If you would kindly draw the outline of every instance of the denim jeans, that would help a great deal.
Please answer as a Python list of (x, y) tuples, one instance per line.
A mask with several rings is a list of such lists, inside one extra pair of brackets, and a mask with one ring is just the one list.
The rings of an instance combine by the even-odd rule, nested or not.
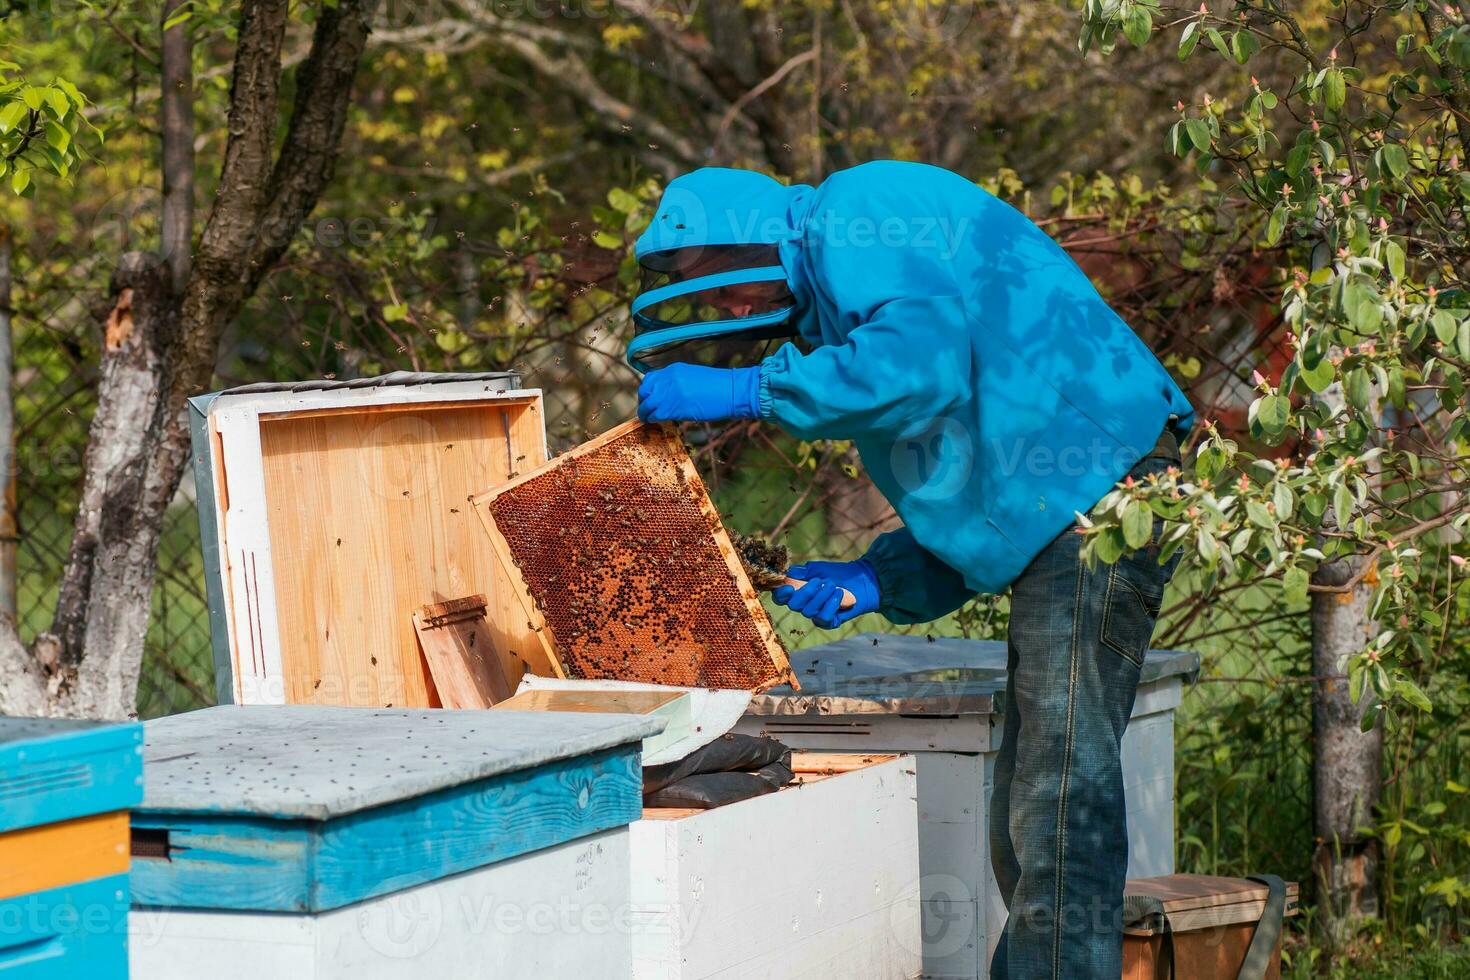
[[(1122, 737), (1134, 703), (1142, 662), (1175, 561), (1160, 566), (1157, 519), (1153, 543), (1113, 565), (1088, 566), (1080, 557), (1081, 536), (1069, 529), (1047, 546), (1013, 585), (1002, 745), (996, 761), (989, 835), (993, 870), (1010, 915), (990, 968), (992, 980), (1117, 980), (1121, 972), (1121, 911), (1128, 847), (1120, 753)], [(1166, 457), (1150, 456), (1136, 464), (1131, 475), (1136, 479), (1176, 463)]]

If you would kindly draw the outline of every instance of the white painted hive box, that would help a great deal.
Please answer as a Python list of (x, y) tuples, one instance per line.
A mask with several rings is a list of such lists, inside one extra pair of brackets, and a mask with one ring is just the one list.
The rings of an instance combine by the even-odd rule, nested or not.
[(641, 813), (640, 741), (658, 730), (662, 721), (642, 716), (275, 706), (222, 706), (145, 723), (145, 794), (133, 817), (132, 976), (138, 980), (421, 980), (426, 977), (627, 975), (632, 943), (616, 919), (629, 905), (628, 823)]
[(247, 386), (190, 400), (194, 469), (205, 561), (218, 698), (223, 703), (439, 707), (432, 677), (419, 647), (410, 616), (421, 605), (477, 594), (487, 596), (491, 639), (512, 688), (526, 669), (549, 672), (467, 498), (539, 465), (548, 457), (540, 391), (521, 389), (518, 375), (506, 372), (474, 375), (397, 374), (359, 381)]
[[(1003, 734), (1006, 649), (1003, 642), (866, 634), (792, 652), (792, 664), (803, 684), (801, 691), (777, 688), (754, 697), (736, 732), (773, 736), (796, 749), (820, 752), (912, 753), (916, 771), (924, 946), (923, 976), (937, 980), (983, 980), (1007, 915), (990, 867), (988, 824), (995, 761)], [(1196, 654), (1174, 651), (1148, 651), (1122, 749), (1130, 877), (1150, 877), (1174, 872), (1174, 715), (1185, 683), (1200, 667)]]
[(912, 757), (794, 753), (792, 766), (801, 781), (769, 794), (708, 810), (649, 809), (632, 826), (633, 976), (641, 980), (826, 977), (863, 980), (917, 977), (920, 970), (919, 872), (914, 766)]

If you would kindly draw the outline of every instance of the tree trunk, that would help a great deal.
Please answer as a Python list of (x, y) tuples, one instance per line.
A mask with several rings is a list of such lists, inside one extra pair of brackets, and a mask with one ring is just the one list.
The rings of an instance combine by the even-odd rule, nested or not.
[[(1353, 936), (1365, 919), (1378, 916), (1376, 844), (1359, 830), (1371, 824), (1381, 791), (1382, 725), (1376, 724), (1366, 733), (1360, 727), (1369, 698), (1353, 704), (1347, 677), (1348, 662), (1373, 639), (1378, 627), (1369, 614), (1373, 586), (1361, 582), (1349, 592), (1320, 592), (1312, 596), (1313, 671), (1314, 789), (1315, 866), (1326, 937), (1338, 946)], [(1342, 586), (1353, 577), (1364, 559), (1344, 559), (1319, 568), (1312, 580), (1318, 585)]]
[[(190, 276), (193, 239), (194, 151), (194, 118), (191, 23), (189, 19), (163, 31), (161, 50), (161, 76), (160, 125), (162, 148), (162, 186), (161, 251), (169, 267), (172, 290), (182, 293)], [(165, 24), (188, 0), (164, 0), (161, 23)]]
[[(89, 432), (82, 491), (70, 551), (51, 629), (37, 638), (34, 651), (50, 679), (48, 694), (54, 710), (82, 717), (125, 718), (133, 712), (151, 602), (157, 548), (165, 513), (188, 459), (189, 443), (177, 390), (180, 375), (198, 378), (202, 367), (178, 360), (178, 306), (166, 265), (152, 253), (128, 253), (120, 262), (111, 284), (116, 300), (106, 325), (97, 407)], [(207, 379), (212, 360), (202, 371)]]
[(14, 352), (11, 299), (12, 293), (12, 234), (9, 225), (0, 226), (0, 629), (16, 627), (18, 612), (17, 575), (18, 516), (16, 486), (16, 429), (14, 389)]
[[(1378, 916), (1376, 846), (1359, 829), (1370, 825), (1381, 796), (1382, 724), (1362, 732), (1362, 722), (1369, 698), (1354, 705), (1347, 676), (1349, 661), (1370, 643), (1379, 629), (1370, 614), (1373, 585), (1367, 576), (1348, 592), (1314, 592), (1311, 597), (1314, 755), (1313, 759), (1315, 866), (1323, 935), (1330, 945), (1340, 945), (1354, 935), (1365, 920)], [(1313, 585), (1343, 587), (1362, 567), (1362, 557), (1348, 557), (1326, 564), (1313, 573)], [(1340, 384), (1336, 382), (1318, 397), (1340, 419), (1347, 401)], [(1333, 512), (1325, 524), (1335, 527), (1338, 516)]]
[(291, 242), (332, 176), (359, 58), (366, 41), (371, 0), (342, 0), (317, 12), (310, 55), (297, 71), (295, 101), (284, 141), (273, 162), (283, 42), (290, 0), (247, 0), (241, 6), (228, 119), (228, 139), (214, 203), (192, 260), (185, 245), (191, 233), (192, 174), (186, 174), (192, 155), (192, 108), (187, 102), (187, 37), (165, 31), (164, 150), (166, 255), (135, 253), (124, 256), (112, 281), (114, 305), (107, 319), (97, 408), (89, 430), (81, 500), (52, 626), (27, 652), (14, 628), (0, 630), (0, 713), (120, 718), (133, 715), (163, 520), (189, 458), (186, 399), (208, 388), (221, 333)]

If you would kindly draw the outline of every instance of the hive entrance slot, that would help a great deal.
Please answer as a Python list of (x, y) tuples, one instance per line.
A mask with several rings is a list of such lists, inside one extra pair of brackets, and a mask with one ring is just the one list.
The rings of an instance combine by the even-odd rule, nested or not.
[(146, 859), (171, 860), (170, 831), (162, 828), (135, 828), (131, 830), (130, 852), (132, 857)]

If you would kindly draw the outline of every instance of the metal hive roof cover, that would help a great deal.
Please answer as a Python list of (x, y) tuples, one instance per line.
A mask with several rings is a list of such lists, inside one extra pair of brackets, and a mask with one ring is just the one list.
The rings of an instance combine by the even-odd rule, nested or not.
[(530, 623), (564, 677), (627, 680), (688, 687), (762, 690), (781, 683), (795, 683), (786, 654), (744, 570), (680, 438), (670, 426), (647, 426), (635, 421), (616, 428), (508, 484), (474, 497), (497, 554), (511, 569)]
[(144, 793), (139, 812), (177, 812), (323, 820), (424, 795), (447, 788), (635, 742), (663, 730), (664, 718), (638, 715), (289, 706), (218, 706), (144, 722)]

